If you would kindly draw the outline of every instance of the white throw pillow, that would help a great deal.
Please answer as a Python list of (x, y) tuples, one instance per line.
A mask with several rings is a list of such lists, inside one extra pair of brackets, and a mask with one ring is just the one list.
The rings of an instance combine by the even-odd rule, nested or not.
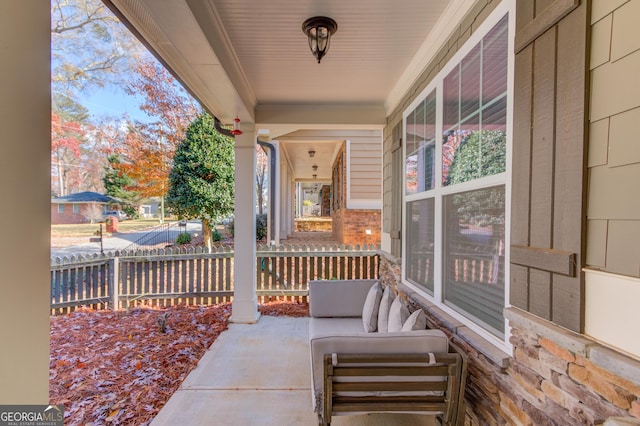
[(402, 329), (404, 323), (408, 318), (410, 314), (408, 308), (400, 296), (397, 296), (391, 305), (389, 313), (388, 328), (388, 332), (400, 332)]
[(418, 309), (410, 315), (406, 322), (403, 325), (401, 331), (424, 330), (426, 327), (426, 317), (422, 309)]
[(365, 332), (370, 333), (376, 331), (380, 301), (382, 296), (382, 291), (380, 283), (375, 283), (370, 289), (364, 302), (362, 317)]
[(377, 324), (377, 328), (378, 332), (388, 332), (388, 325), (389, 313), (391, 305), (396, 295), (392, 292), (391, 286), (387, 286), (384, 291), (380, 303)]

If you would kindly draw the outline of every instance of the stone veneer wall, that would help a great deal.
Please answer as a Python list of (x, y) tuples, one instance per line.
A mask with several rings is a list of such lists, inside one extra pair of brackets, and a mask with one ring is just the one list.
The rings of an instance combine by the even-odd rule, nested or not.
[[(640, 362), (603, 346), (594, 341), (515, 308), (507, 308), (505, 313), (512, 327), (510, 340), (514, 348), (514, 357), (509, 356), (491, 345), (467, 327), (401, 283), (400, 261), (381, 251), (380, 276), (383, 285), (390, 285), (416, 309), (421, 308), (427, 313), (428, 327), (441, 329), (468, 355), (469, 361), (466, 401), (466, 414), (465, 425), (479, 425), (488, 424), (549, 425), (598, 424), (611, 417), (630, 418), (640, 422)], [(630, 330), (631, 338), (637, 338)]]

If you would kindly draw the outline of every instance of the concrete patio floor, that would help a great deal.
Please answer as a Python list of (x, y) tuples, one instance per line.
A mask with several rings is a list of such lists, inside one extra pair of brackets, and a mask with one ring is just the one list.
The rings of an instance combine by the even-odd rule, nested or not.
[[(229, 329), (221, 334), (154, 420), (151, 425), (228, 425), (232, 426), (271, 425), (317, 425), (317, 417), (312, 408), (308, 340), (308, 318), (294, 318), (262, 316), (257, 324), (230, 324)], [(332, 425), (341, 426), (372, 426), (435, 425), (434, 419), (427, 416), (400, 414), (373, 414), (333, 418)]]

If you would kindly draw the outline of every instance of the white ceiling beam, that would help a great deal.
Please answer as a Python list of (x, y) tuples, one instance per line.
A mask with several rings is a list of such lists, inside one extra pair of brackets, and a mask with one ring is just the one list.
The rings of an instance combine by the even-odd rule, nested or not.
[(298, 128), (316, 127), (320, 124), (334, 128), (338, 126), (359, 126), (370, 129), (382, 129), (386, 124), (384, 105), (321, 105), (256, 105), (256, 125), (283, 124), (298, 125)]

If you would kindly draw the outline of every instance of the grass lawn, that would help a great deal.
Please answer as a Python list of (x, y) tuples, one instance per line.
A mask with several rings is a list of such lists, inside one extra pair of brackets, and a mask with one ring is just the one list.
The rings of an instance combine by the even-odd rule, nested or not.
[[(51, 225), (51, 237), (89, 237), (95, 234), (95, 232), (99, 230), (100, 224), (97, 223), (93, 224), (67, 224)], [(119, 222), (118, 227), (119, 232), (127, 232), (150, 228), (159, 225), (159, 221), (156, 217), (155, 219), (145, 219), (127, 220)], [(106, 228), (103, 222), (103, 232), (106, 232)], [(173, 220), (165, 220), (168, 222)]]

